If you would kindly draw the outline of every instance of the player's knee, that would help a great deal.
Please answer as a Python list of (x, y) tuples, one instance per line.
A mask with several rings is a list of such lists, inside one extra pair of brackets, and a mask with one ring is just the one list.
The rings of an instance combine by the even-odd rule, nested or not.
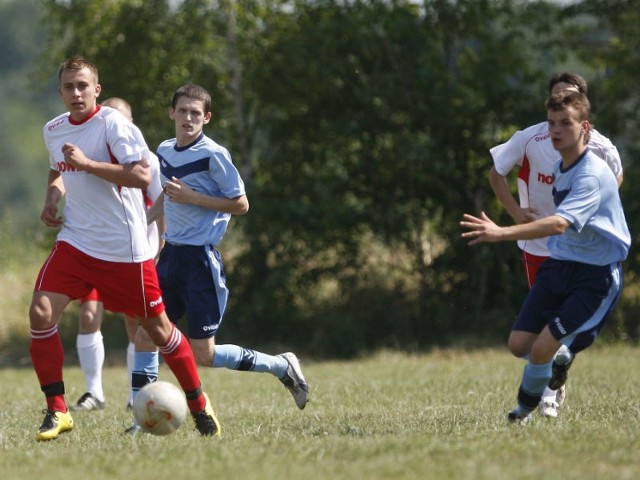
[(50, 327), (53, 322), (52, 314), (52, 310), (44, 304), (40, 302), (33, 302), (30, 307), (29, 312), (30, 324), (31, 328), (38, 329), (44, 329)]
[(519, 341), (516, 339), (510, 338), (508, 342), (508, 347), (511, 353), (516, 357), (521, 358), (526, 356), (529, 352), (529, 345)]

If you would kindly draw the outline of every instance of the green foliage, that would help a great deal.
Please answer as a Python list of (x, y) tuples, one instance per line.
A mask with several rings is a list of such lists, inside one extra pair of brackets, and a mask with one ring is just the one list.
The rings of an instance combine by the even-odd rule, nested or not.
[[(546, 419), (535, 415), (533, 422), (523, 428), (506, 423), (506, 413), (513, 407), (523, 364), (503, 350), (469, 349), (439, 350), (415, 356), (383, 352), (357, 361), (313, 363), (302, 358), (304, 371), (311, 387), (311, 400), (303, 412), (297, 409), (285, 389), (270, 375), (201, 369), (204, 389), (209, 393), (222, 426), (221, 439), (201, 438), (190, 420), (172, 436), (164, 437), (122, 435), (132, 416), (124, 409), (127, 393), (125, 366), (106, 368), (104, 374), (107, 405), (104, 411), (73, 414), (75, 429), (48, 444), (37, 444), (33, 437), (43, 417), (44, 396), (38, 391), (34, 373), (28, 369), (0, 369), (0, 384), (12, 387), (0, 389), (1, 423), (0, 441), (2, 478), (76, 478), (81, 472), (103, 480), (130, 478), (148, 480), (232, 478), (241, 479), (349, 479), (512, 480), (561, 477), (566, 480), (598, 479), (603, 480), (635, 479), (640, 475), (637, 454), (640, 444), (637, 428), (640, 356), (637, 349), (622, 345), (588, 350), (572, 367), (566, 403), (557, 419)], [(65, 371), (67, 399), (74, 402), (84, 391), (84, 378), (76, 366)], [(175, 381), (164, 364), (159, 372), (162, 379)]]
[[(505, 0), (414, 1), (404, 0), (285, 0), (231, 1), (47, 0), (39, 11), (46, 20), (47, 43), (34, 70), (47, 100), (55, 97), (50, 88), (60, 61), (73, 54), (84, 54), (99, 65), (103, 95), (127, 98), (151, 148), (175, 133), (166, 113), (172, 93), (181, 84), (195, 81), (212, 92), (215, 118), (206, 133), (229, 148), (246, 182), (252, 211), (245, 217), (234, 219), (222, 249), (232, 296), (221, 336), (257, 346), (296, 346), (318, 355), (353, 356), (370, 349), (391, 345), (412, 350), (453, 341), (462, 335), (501, 339), (508, 330), (526, 290), (516, 244), (484, 245), (471, 249), (458, 237), (461, 213), (485, 211), (502, 224), (511, 222), (495, 199), (488, 183), (489, 148), (508, 139), (513, 132), (543, 119), (548, 75), (556, 70), (574, 70), (588, 78), (598, 128), (613, 139), (622, 152), (626, 176), (622, 191), (632, 232), (640, 231), (640, 202), (632, 192), (639, 173), (634, 157), (640, 150), (637, 135), (637, 2), (583, 1), (565, 8), (560, 2)], [(36, 162), (22, 162), (23, 153), (36, 158), (43, 145), (35, 140), (44, 121), (33, 111), (20, 117), (37, 129), (21, 129), (20, 123), (0, 118), (0, 128), (22, 140), (1, 149), (2, 161), (24, 174), (0, 179), (4, 217), (15, 216), (21, 203), (39, 212), (38, 190), (44, 186), (44, 153)], [(627, 265), (627, 292), (607, 334), (637, 338), (638, 272), (640, 257), (634, 247)], [(20, 22), (34, 2), (10, 2), (1, 6)], [(1, 53), (11, 67), (24, 73), (28, 49), (24, 61)], [(0, 29), (4, 38), (22, 38), (24, 28)], [(21, 103), (9, 99), (5, 110), (18, 117)], [(0, 92), (9, 97), (17, 91), (10, 82), (0, 84)]]

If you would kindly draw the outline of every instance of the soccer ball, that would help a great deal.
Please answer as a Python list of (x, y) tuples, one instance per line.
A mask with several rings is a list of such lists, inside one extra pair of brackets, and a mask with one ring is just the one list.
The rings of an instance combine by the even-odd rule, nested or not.
[(187, 416), (188, 408), (183, 391), (171, 383), (164, 381), (157, 381), (146, 385), (137, 393), (133, 403), (133, 413), (136, 424), (145, 432), (156, 435), (167, 435), (175, 431), (184, 423)]

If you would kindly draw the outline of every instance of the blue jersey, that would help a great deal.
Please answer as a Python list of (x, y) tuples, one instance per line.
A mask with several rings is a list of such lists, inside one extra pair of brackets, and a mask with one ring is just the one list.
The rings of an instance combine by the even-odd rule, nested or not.
[[(233, 164), (229, 151), (203, 134), (190, 145), (178, 148), (175, 138), (162, 142), (158, 148), (162, 184), (174, 177), (186, 182), (194, 191), (214, 197), (236, 198), (245, 194), (245, 187), (237, 169)], [(174, 203), (165, 195), (164, 204), (164, 211), (166, 222), (166, 231), (164, 237), (168, 242), (179, 245), (219, 245), (226, 231), (231, 214), (192, 205)]]
[(624, 260), (627, 256), (631, 240), (619, 194), (616, 178), (607, 165), (588, 150), (572, 165), (567, 170), (562, 169), (562, 162), (557, 163), (554, 173), (553, 196), (556, 207), (555, 214), (567, 219), (572, 225), (561, 235), (550, 236), (548, 244), (551, 258), (574, 261), (587, 264), (603, 266)]

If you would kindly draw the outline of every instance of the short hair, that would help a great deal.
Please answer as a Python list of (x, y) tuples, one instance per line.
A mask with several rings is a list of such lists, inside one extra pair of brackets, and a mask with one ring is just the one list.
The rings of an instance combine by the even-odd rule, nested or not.
[(175, 109), (178, 101), (181, 97), (186, 97), (192, 99), (204, 101), (204, 113), (208, 113), (211, 109), (211, 97), (207, 90), (199, 85), (191, 84), (187, 84), (178, 88), (173, 95), (171, 106)]
[(572, 106), (578, 112), (580, 121), (589, 120), (590, 114), (590, 103), (586, 95), (573, 91), (562, 91), (548, 97), (545, 103), (547, 110), (556, 111), (562, 111)]
[(112, 97), (105, 99), (102, 103), (103, 106), (107, 106), (115, 109), (119, 111), (126, 117), (131, 121), (133, 120), (132, 114), (132, 110), (130, 104), (125, 100), (121, 98), (117, 97)]
[(551, 94), (554, 86), (558, 83), (566, 83), (575, 86), (582, 95), (587, 95), (587, 83), (585, 79), (581, 76), (577, 74), (568, 72), (563, 72), (561, 73), (556, 73), (551, 76), (549, 82), (549, 94)]
[(88, 68), (94, 75), (97, 83), (98, 83), (98, 70), (96, 66), (91, 62), (85, 58), (81, 56), (74, 56), (67, 59), (60, 65), (58, 73), (58, 79), (60, 83), (62, 75), (65, 71), (78, 71), (84, 68)]

